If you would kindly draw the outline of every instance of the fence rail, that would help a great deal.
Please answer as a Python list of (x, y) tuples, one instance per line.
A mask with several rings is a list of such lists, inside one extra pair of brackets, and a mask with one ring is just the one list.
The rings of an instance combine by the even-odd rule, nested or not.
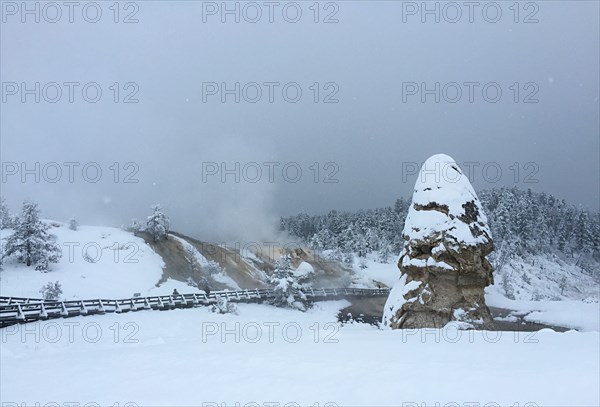
[[(108, 313), (116, 313), (145, 310), (164, 310), (205, 306), (216, 303), (219, 297), (233, 302), (246, 303), (267, 301), (274, 296), (274, 291), (270, 289), (253, 289), (251, 290), (223, 291), (204, 293), (185, 294), (127, 298), (128, 299), (99, 299), (59, 301), (17, 297), (0, 297), (0, 328), (18, 323), (24, 323), (44, 319), (59, 318)], [(337, 288), (312, 288), (302, 290), (306, 297), (315, 301), (327, 299), (350, 297), (380, 297), (389, 295), (389, 289)]]

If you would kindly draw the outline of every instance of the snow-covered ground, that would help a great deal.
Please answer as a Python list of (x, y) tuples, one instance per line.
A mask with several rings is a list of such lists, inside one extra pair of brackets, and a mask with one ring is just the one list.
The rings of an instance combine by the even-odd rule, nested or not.
[[(161, 257), (157, 254), (140, 238), (128, 232), (117, 228), (93, 226), (81, 226), (75, 231), (69, 229), (66, 224), (53, 221), (46, 221), (52, 225), (49, 232), (57, 237), (56, 243), (62, 251), (62, 256), (58, 264), (50, 264), (50, 272), (43, 273), (9, 258), (4, 260), (3, 269), (0, 273), (0, 295), (7, 296), (41, 298), (40, 288), (49, 282), (59, 281), (63, 291), (62, 299), (111, 298), (127, 298), (138, 292), (148, 295), (150, 289), (156, 294), (156, 283), (160, 280), (164, 263)], [(5, 228), (2, 232), (3, 239), (13, 232)]]
[(123, 406), (127, 401), (142, 406), (218, 406), (222, 403), (261, 406), (270, 403), (328, 406), (399, 406), (403, 403), (421, 403), (462, 406), (469, 402), (494, 405), (599, 406), (599, 334), (595, 332), (574, 332), (558, 333), (548, 330), (532, 333), (458, 331), (450, 327), (440, 330), (382, 330), (363, 324), (338, 325), (335, 321), (338, 310), (349, 304), (344, 301), (321, 303), (306, 313), (253, 304), (239, 304), (239, 315), (216, 315), (203, 308), (162, 312), (149, 311), (48, 321), (6, 328), (1, 331), (1, 403), (56, 403), (61, 406), (73, 402)]
[(371, 287), (377, 286), (373, 283), (375, 281), (380, 282), (391, 288), (401, 275), (396, 264), (397, 260), (396, 256), (390, 257), (387, 263), (384, 263), (379, 260), (378, 254), (374, 253), (369, 253), (364, 261), (364, 265), (367, 268), (361, 268), (360, 263), (357, 256), (354, 256), (354, 263), (352, 267), (356, 274), (354, 282), (357, 286)]

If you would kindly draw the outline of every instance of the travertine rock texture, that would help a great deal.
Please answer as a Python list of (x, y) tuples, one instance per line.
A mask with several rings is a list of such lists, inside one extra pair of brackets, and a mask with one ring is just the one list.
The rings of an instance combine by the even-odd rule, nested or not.
[(467, 177), (452, 158), (442, 153), (431, 157), (423, 164), (415, 186), (412, 200), (402, 233), (404, 244), (398, 263), (400, 278), (394, 286), (384, 308), (383, 324), (394, 329), (417, 328), (441, 328), (453, 320), (462, 328), (492, 329), (493, 321), (484, 300), (484, 288), (493, 283), (493, 269), (486, 257), (493, 251), (493, 241), (482, 206)]

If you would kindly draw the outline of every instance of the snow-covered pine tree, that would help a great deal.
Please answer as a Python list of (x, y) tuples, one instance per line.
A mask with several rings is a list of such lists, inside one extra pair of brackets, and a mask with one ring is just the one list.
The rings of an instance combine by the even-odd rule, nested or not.
[(563, 215), (561, 221), (559, 236), (558, 245), (559, 250), (568, 255), (573, 256), (573, 249), (571, 244), (574, 233), (574, 225), (575, 221), (573, 211), (563, 210)]
[(411, 202), (410, 203), (410, 199), (405, 199), (401, 197), (396, 200), (394, 207), (394, 211), (398, 214), (404, 217), (408, 212), (409, 207)]
[(314, 234), (310, 241), (310, 245), (313, 250), (321, 251), (332, 247), (333, 237), (331, 233), (328, 229), (321, 229), (318, 233)]
[(218, 262), (210, 260), (208, 263), (203, 266), (203, 269), (206, 274), (210, 276), (213, 276), (217, 274), (222, 274), (224, 270)]
[(378, 233), (374, 227), (369, 227), (366, 233), (365, 238), (366, 243), (365, 252), (363, 256), (364, 257), (370, 252), (375, 251), (379, 251), (381, 248), (381, 240)]
[(291, 266), (291, 259), (289, 255), (285, 254), (276, 262), (274, 271), (268, 281), (273, 285), (274, 297), (271, 302), (274, 306), (295, 308), (301, 310), (306, 310), (307, 300), (305, 295), (301, 290), (303, 287), (299, 279), (295, 276)]
[(145, 231), (149, 233), (153, 238), (155, 242), (162, 239), (166, 239), (169, 231), (170, 224), (170, 220), (164, 213), (161, 206), (157, 204), (152, 206), (153, 213), (148, 217), (146, 224)]
[(0, 229), (5, 229), (10, 228), (13, 226), (13, 222), (4, 198), (0, 198)]
[(238, 313), (236, 304), (230, 302), (225, 298), (218, 296), (215, 303), (211, 305), (210, 310), (215, 313), (222, 314), (236, 314)]
[(54, 282), (56, 283), (49, 282), (39, 290), (45, 300), (58, 300), (63, 292), (59, 281)]
[(18, 261), (27, 265), (27, 266), (36, 265), (36, 270), (46, 271), (50, 263), (57, 263), (61, 256), (61, 252), (59, 247), (55, 243), (55, 236), (48, 233), (49, 227), (39, 219), (39, 211), (37, 203), (25, 201), (23, 204), (21, 215), (14, 226), (14, 233), (7, 238), (5, 244), (3, 257), (15, 256)]
[(327, 258), (336, 262), (342, 262), (343, 260), (343, 254), (340, 248), (339, 247), (335, 247), (329, 254), (327, 257)]
[(575, 242), (577, 251), (582, 252), (590, 252), (594, 245), (593, 238), (592, 225), (589, 218), (588, 212), (582, 209), (577, 216), (575, 232)]
[(512, 203), (507, 193), (503, 191), (498, 198), (498, 203), (495, 211), (491, 212), (490, 221), (495, 228), (493, 232), (496, 243), (498, 246), (506, 239), (511, 239), (510, 226), (512, 209), (511, 205)]
[(387, 239), (388, 238), (383, 238), (380, 243), (381, 247), (379, 253), (379, 261), (382, 263), (388, 263), (392, 254), (391, 251), (391, 245)]
[(75, 217), (73, 217), (69, 220), (68, 224), (68, 228), (73, 231), (77, 231), (79, 227), (79, 224)]
[(201, 266), (197, 259), (195, 251), (193, 248), (188, 246), (189, 247), (185, 247), (185, 258), (188, 263), (189, 264), (191, 273), (193, 274), (197, 273), (201, 271)]
[(137, 235), (143, 228), (136, 218), (132, 218), (130, 222), (130, 224), (127, 229), (129, 231), (135, 235)]
[(593, 255), (600, 255), (600, 214), (596, 213), (592, 218), (592, 229), (591, 227), (593, 239), (592, 240), (592, 249)]

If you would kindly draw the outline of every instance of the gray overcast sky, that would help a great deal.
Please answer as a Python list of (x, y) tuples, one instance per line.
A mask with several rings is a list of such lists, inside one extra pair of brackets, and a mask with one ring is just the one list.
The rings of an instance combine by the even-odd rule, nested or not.
[[(83, 223), (126, 224), (131, 217), (145, 218), (153, 202), (164, 204), (176, 229), (201, 237), (218, 238), (239, 235), (261, 237), (275, 217), (284, 214), (390, 206), (399, 195), (409, 197), (416, 178), (409, 169), (439, 151), (452, 156), (459, 163), (478, 162), (470, 176), (476, 189), (505, 185), (542, 191), (597, 210), (599, 203), (599, 10), (597, 1), (538, 1), (514, 7), (512, 2), (498, 2), (502, 14), (495, 24), (497, 8), (482, 1), (469, 17), (469, 9), (458, 1), (462, 15), (454, 24), (457, 9), (440, 4), (440, 23), (431, 15), (421, 15), (421, 2), (363, 1), (320, 3), (318, 17), (312, 2), (298, 2), (301, 19), (292, 24), (298, 7), (280, 1), (269, 23), (269, 7), (257, 1), (263, 16), (255, 23), (244, 21), (255, 18), (257, 8), (240, 3), (240, 23), (231, 14), (221, 23), (220, 2), (162, 1), (122, 3), (117, 24), (112, 2), (98, 2), (103, 13), (96, 24), (84, 20), (82, 1), (69, 22), (69, 9), (61, 5), (62, 17), (54, 24), (56, 10), (40, 6), (40, 24), (30, 15), (22, 15), (21, 2), (2, 2), (1, 51), (2, 108), (1, 127), (2, 193), (14, 211), (25, 197), (39, 201), (46, 217), (64, 220), (75, 214)], [(228, 88), (253, 82), (261, 84), (262, 96), (255, 104), (243, 99), (255, 97), (256, 88), (249, 86), (238, 104), (230, 94), (205, 94), (207, 82), (226, 83)], [(463, 93), (459, 99), (454, 85), (448, 85), (438, 104), (430, 94), (402, 95), (410, 81), (430, 88), (456, 81)], [(230, 173), (223, 184), (219, 176), (206, 173), (214, 162), (247, 169), (238, 184)], [(45, 169), (38, 184), (30, 174), (23, 183), (11, 162), (35, 169), (36, 161)], [(84, 100), (81, 87), (88, 82), (96, 82), (103, 92), (97, 104)], [(295, 82), (303, 93), (297, 104), (284, 100), (283, 84)], [(484, 100), (482, 87), (495, 82), (503, 94), (497, 103)], [(91, 163), (98, 163), (103, 172), (97, 184), (84, 180), (81, 168), (88, 163), (89, 178), (95, 177)], [(40, 104), (23, 90), (22, 82), (30, 89), (40, 82)], [(297, 166), (303, 170), (298, 183), (286, 182), (281, 171), (287, 162), (287, 177), (295, 178)], [(54, 183), (50, 182), (55, 173), (51, 163), (60, 163), (64, 174)], [(55, 98), (56, 88), (46, 84), (57, 81), (63, 93), (54, 104), (44, 100)], [(71, 104), (65, 82), (79, 82)], [(64, 162), (78, 162), (72, 184)], [(278, 82), (271, 104), (265, 82)], [(470, 104), (466, 82), (478, 82)], [(253, 183), (256, 167), (247, 163), (257, 163), (263, 171), (260, 181)], [(138, 103), (121, 103), (134, 90)], [(268, 162), (278, 162), (270, 183)], [(87, 6), (85, 18), (94, 19), (96, 9)], [(138, 22), (126, 24), (121, 21), (131, 13)], [(288, 87), (287, 98), (295, 97), (295, 87)], [(323, 182), (328, 173), (337, 183)], [(122, 182), (130, 174), (137, 183)], [(493, 85), (486, 97), (495, 98)], [(111, 85), (119, 82), (119, 96)], [(338, 103), (322, 103), (329, 98), (337, 99)], [(94, 86), (87, 95), (94, 98)]]

